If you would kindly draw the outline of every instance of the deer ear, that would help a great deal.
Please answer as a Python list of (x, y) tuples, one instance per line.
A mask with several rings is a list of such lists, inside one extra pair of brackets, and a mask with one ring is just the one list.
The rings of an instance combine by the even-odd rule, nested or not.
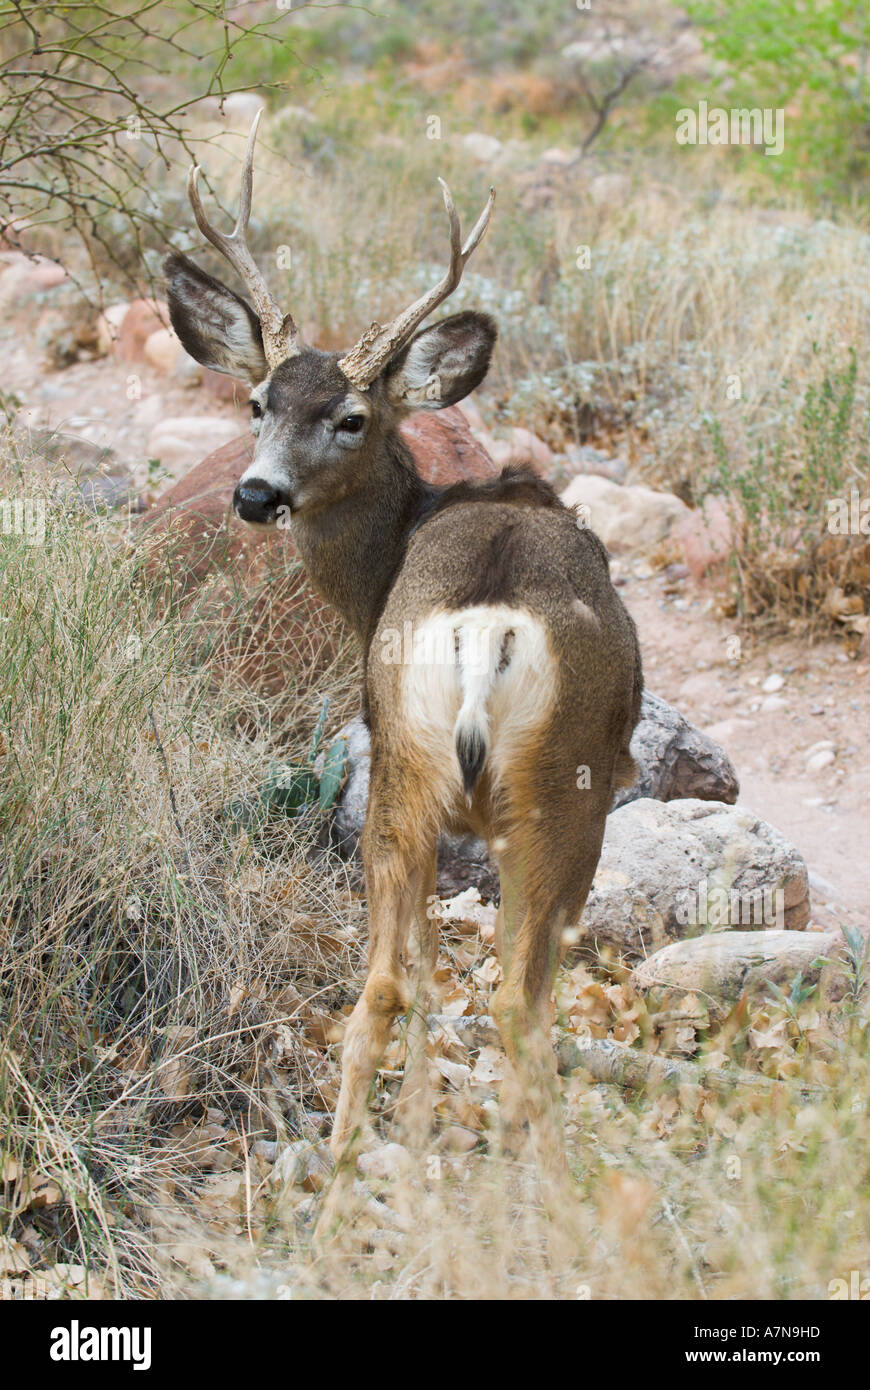
[(477, 387), (486, 375), (497, 335), (495, 321), (481, 312), (463, 311), (419, 332), (385, 370), (384, 374), (388, 392), (393, 401), (409, 410), (438, 409), (457, 403)]
[(201, 365), (255, 384), (263, 380), (268, 374), (259, 319), (251, 308), (240, 296), (206, 273), (181, 253), (171, 253), (164, 262), (171, 323), (184, 348)]

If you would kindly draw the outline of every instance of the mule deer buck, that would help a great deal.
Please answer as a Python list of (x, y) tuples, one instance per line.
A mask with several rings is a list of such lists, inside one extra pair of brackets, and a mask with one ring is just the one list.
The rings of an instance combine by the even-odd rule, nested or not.
[[(364, 669), (364, 703), (371, 734), (371, 782), (362, 846), (370, 921), (368, 976), (345, 1033), (340, 1092), (331, 1143), (344, 1182), (350, 1182), (371, 1083), (397, 1017), (407, 1015), (407, 1061), (397, 1113), (428, 1119), (424, 1041), (430, 982), (437, 955), (437, 926), (430, 916), (440, 830), (469, 830), (488, 839), (502, 884), (495, 939), (504, 977), (491, 1005), (535, 1145), (545, 1195), (561, 1192), (567, 1175), (550, 1034), (552, 987), (564, 931), (578, 923), (595, 871), (614, 790), (634, 778), (629, 742), (638, 717), (642, 679), (635, 627), (612, 586), (605, 548), (542, 480), (528, 470), (507, 470), (496, 480), (438, 488), (422, 482), (397, 428), (405, 413), (455, 404), (480, 384), (489, 366), (497, 327), (484, 313), (463, 311), (420, 330), (422, 322), (450, 296), (489, 225), (494, 193), (464, 244), (449, 189), (442, 183), (450, 230), (450, 266), (439, 283), (385, 326), (374, 325), (344, 354), (306, 347), (291, 316), (277, 308), (245, 242), (251, 204), (255, 120), (244, 159), (238, 220), (231, 235), (214, 230), (203, 211), (194, 166), (187, 185), (197, 224), (246, 285), (254, 307), (178, 253), (165, 261), (172, 323), (187, 352), (206, 366), (250, 381), (255, 455), (234, 491), (236, 514), (254, 526), (272, 527), (286, 519), (311, 582), (342, 614), (359, 638)], [(414, 636), (413, 660), (388, 659), (409, 622)]]

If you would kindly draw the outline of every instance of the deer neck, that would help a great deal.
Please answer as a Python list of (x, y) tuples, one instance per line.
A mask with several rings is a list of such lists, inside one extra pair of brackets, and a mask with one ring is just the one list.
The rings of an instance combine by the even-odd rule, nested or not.
[(411, 530), (424, 509), (432, 489), (417, 474), (409, 449), (397, 438), (386, 440), (374, 467), (368, 468), (360, 488), (311, 515), (299, 514), (292, 521), (293, 538), (311, 583), (342, 615), (361, 640), (366, 651), (391, 586), (401, 564)]

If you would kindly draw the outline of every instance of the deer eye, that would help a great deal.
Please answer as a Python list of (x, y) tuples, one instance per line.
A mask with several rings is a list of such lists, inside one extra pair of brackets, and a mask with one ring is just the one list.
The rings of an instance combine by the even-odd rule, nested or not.
[(253, 419), (260, 419), (262, 416), (262, 408), (259, 402), (255, 400), (251, 400), (249, 402)]
[(338, 426), (339, 430), (343, 432), (354, 434), (358, 433), (364, 428), (366, 416), (358, 413), (348, 415), (341, 420)]

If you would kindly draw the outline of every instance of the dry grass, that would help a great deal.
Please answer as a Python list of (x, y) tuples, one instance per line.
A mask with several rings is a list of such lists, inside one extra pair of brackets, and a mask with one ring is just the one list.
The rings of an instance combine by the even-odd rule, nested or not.
[[(2, 629), (2, 820), (4, 839), (0, 951), (4, 1051), (0, 1079), (4, 1158), (16, 1181), (5, 1188), (4, 1213), (14, 1232), (24, 1219), (37, 1263), (85, 1265), (119, 1294), (157, 1291), (157, 1240), (143, 1230), (172, 1198), (174, 1181), (191, 1167), (176, 1132), (190, 1114), (224, 1104), (236, 1130), (296, 1135), (305, 1107), (328, 1108), (298, 1032), (308, 997), (342, 998), (342, 981), (359, 957), (359, 908), (349, 899), (344, 866), (317, 848), (321, 822), (312, 812), (299, 822), (274, 817), (249, 835), (240, 831), (233, 799), (255, 799), (275, 760), (304, 765), (324, 696), (307, 673), (308, 641), (292, 680), (272, 702), (254, 697), (228, 675), (215, 679), (215, 634), (193, 609), (182, 614), (141, 581), (143, 550), (128, 547), (117, 523), (90, 519), (48, 501), (45, 544), (7, 534), (2, 551), (7, 608)], [(353, 704), (352, 664), (343, 653), (319, 679), (333, 697), (333, 719), (339, 722)], [(239, 621), (223, 605), (222, 669)], [(287, 1044), (276, 1063), (271, 1040), (278, 1025)], [(63, 1197), (46, 1203), (37, 1195), (42, 1180)], [(7, 496), (22, 485), (7, 476)]]

